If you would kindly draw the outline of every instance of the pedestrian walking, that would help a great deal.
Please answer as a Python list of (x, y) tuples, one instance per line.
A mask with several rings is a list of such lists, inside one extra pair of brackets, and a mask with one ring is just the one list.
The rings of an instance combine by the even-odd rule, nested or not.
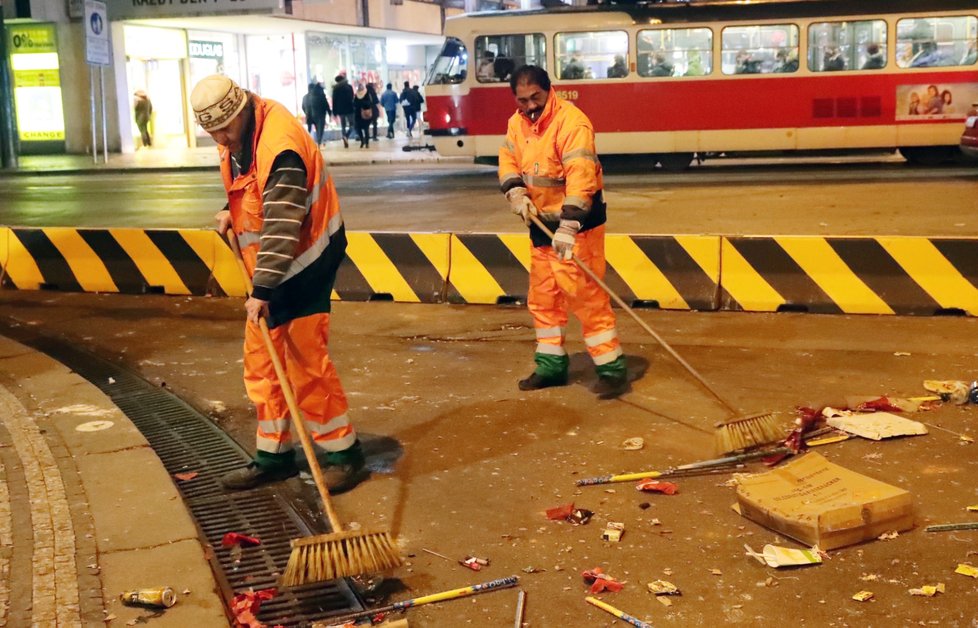
[(380, 102), (385, 111), (388, 124), (387, 139), (394, 139), (394, 127), (396, 120), (396, 114), (398, 101), (398, 97), (392, 88), (392, 83), (386, 83), (386, 90), (380, 95)]
[[(567, 384), (569, 360), (564, 344), (569, 310), (581, 321), (586, 348), (595, 365), (598, 381), (592, 390), (602, 398), (616, 397), (627, 390), (626, 362), (617, 336), (615, 317), (607, 293), (573, 263), (574, 255), (603, 279), (606, 267), (604, 250), (606, 207), (603, 197), (603, 173), (595, 150), (593, 126), (587, 116), (573, 104), (558, 97), (545, 70), (532, 65), (519, 68), (509, 80), (519, 110), (510, 117), (505, 141), (499, 152), (499, 181), (513, 212), (521, 216), (529, 227), (532, 244), (528, 304), (536, 332), (535, 371), (517, 384), (521, 390), (534, 390)], [(552, 239), (530, 221), (530, 214), (537, 216), (555, 233)]]
[(376, 141), (378, 140), (379, 98), (376, 92), (376, 86), (372, 83), (367, 83), (366, 90), (372, 104), (372, 115), (371, 119), (372, 135), (372, 139)]
[(332, 98), (332, 107), (333, 115), (338, 118), (341, 126), (341, 134), (344, 145), (348, 149), (348, 139), (354, 128), (354, 108), (353, 104), (354, 94), (353, 88), (342, 73), (335, 77), (331, 92)]
[(416, 118), (416, 115), (418, 110), (415, 105), (417, 101), (417, 93), (411, 87), (408, 81), (404, 81), (404, 86), (400, 96), (400, 100), (403, 110), (407, 127), (407, 136), (412, 138), (412, 133)]
[(142, 145), (149, 148), (152, 144), (152, 138), (149, 129), (149, 125), (153, 111), (152, 103), (146, 92), (142, 89), (134, 91), (134, 117), (141, 136)]
[(286, 370), (314, 444), (325, 453), (324, 474), (329, 489), (338, 492), (353, 487), (365, 474), (364, 458), (355, 430), (350, 421), (346, 396), (328, 351), (331, 291), (347, 242), (337, 194), (318, 146), (284, 105), (244, 90), (224, 75), (211, 75), (201, 80), (192, 90), (191, 101), (197, 123), (219, 144), (221, 174), (229, 203), (215, 216), (218, 231), (238, 240), (254, 288), (245, 302), (244, 383), (257, 412), (256, 456), (246, 467), (229, 472), (220, 479), (225, 489), (242, 490), (298, 474), (292, 440), (291, 416), (258, 323), (260, 317), (266, 320), (274, 348)]
[(307, 129), (311, 134), (315, 128), (314, 138), (318, 146), (322, 146), (326, 119), (331, 113), (331, 112), (324, 88), (320, 83), (314, 82), (308, 84), (308, 93), (303, 97), (302, 108), (306, 118)]
[(376, 106), (371, 99), (366, 87), (360, 85), (357, 91), (354, 100), (354, 104), (357, 134), (360, 140), (360, 148), (369, 148), (370, 128)]

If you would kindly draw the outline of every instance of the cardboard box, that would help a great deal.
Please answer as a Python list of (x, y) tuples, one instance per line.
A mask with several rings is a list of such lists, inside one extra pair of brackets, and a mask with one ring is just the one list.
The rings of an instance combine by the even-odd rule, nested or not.
[(783, 466), (769, 472), (740, 478), (737, 488), (738, 507), (743, 516), (809, 546), (818, 545), (821, 550), (829, 550), (876, 538), (884, 532), (913, 529), (913, 500), (909, 492), (862, 475), (830, 462), (818, 453), (809, 453)]

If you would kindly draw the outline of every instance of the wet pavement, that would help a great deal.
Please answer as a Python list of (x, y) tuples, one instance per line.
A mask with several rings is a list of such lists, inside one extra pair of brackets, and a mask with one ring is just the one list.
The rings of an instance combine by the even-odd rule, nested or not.
[[(514, 383), (532, 369), (533, 334), (524, 308), (336, 302), (330, 347), (351, 401), (351, 415), (369, 452), (372, 478), (335, 501), (342, 521), (389, 526), (411, 558), (379, 588), (378, 604), (516, 574), (527, 593), (527, 625), (613, 626), (616, 620), (583, 602), (586, 589), (579, 572), (598, 566), (626, 583), (624, 590), (602, 599), (655, 625), (749, 624), (785, 617), (798, 624), (823, 626), (974, 625), (978, 617), (978, 584), (953, 572), (958, 563), (978, 564), (975, 531), (925, 534), (924, 525), (978, 520), (965, 506), (978, 504), (978, 444), (966, 445), (956, 434), (978, 435), (978, 408), (947, 406), (913, 418), (935, 426), (926, 436), (878, 442), (855, 439), (818, 449), (833, 462), (911, 491), (916, 502), (916, 528), (899, 536), (832, 551), (822, 566), (776, 571), (744, 556), (743, 544), (800, 546), (733, 513), (735, 496), (722, 475), (680, 479), (678, 495), (640, 494), (629, 483), (576, 489), (574, 479), (605, 473), (655, 469), (712, 457), (712, 431), (723, 412), (630, 320), (619, 315), (620, 334), (631, 365), (632, 390), (619, 400), (599, 401), (587, 389), (594, 380), (576, 325), (567, 331), (573, 360), (570, 386), (525, 394)], [(924, 379), (971, 379), (976, 371), (975, 319), (643, 311), (641, 315), (741, 411), (775, 410), (787, 427), (795, 406), (841, 404), (848, 395), (922, 395)], [(129, 366), (208, 414), (249, 449), (253, 446), (253, 418), (241, 381), (241, 300), (1, 291), (0, 310), (5, 321), (34, 327)], [(411, 626), (512, 625), (517, 593), (511, 590), (411, 610)], [(544, 510), (571, 501), (596, 513), (590, 524), (578, 527), (546, 520)], [(666, 608), (645, 589), (656, 578), (674, 582), (684, 593)], [(425, 552), (422, 547), (456, 559), (470, 554), (490, 558), (491, 564), (478, 573)], [(626, 523), (622, 542), (615, 545), (599, 539), (607, 520)], [(934, 598), (910, 597), (908, 589), (944, 581), (947, 592)], [(312, 500), (308, 478), (286, 482), (289, 489)], [(633, 436), (646, 439), (642, 451), (623, 451), (620, 443)], [(861, 589), (874, 591), (876, 600), (862, 604), (849, 598)]]

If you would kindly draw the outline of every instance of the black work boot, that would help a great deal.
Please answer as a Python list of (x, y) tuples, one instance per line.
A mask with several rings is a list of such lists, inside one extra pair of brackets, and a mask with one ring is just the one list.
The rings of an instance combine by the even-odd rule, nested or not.
[(523, 391), (528, 391), (537, 390), (550, 387), (566, 385), (568, 380), (566, 373), (554, 376), (543, 376), (534, 371), (530, 376), (517, 382), (519, 389)]
[(330, 494), (339, 494), (350, 490), (359, 484), (369, 475), (369, 471), (366, 467), (364, 454), (358, 439), (352, 446), (345, 450), (337, 452), (330, 452), (326, 454), (322, 469), (325, 482)]
[(627, 392), (629, 385), (627, 375), (623, 373), (612, 375), (600, 375), (592, 390), (600, 399), (611, 399), (616, 398)]
[(230, 472), (221, 477), (221, 485), (228, 490), (245, 490), (254, 488), (263, 484), (284, 480), (297, 475), (299, 471), (295, 464), (290, 464), (274, 466), (263, 466), (253, 460), (247, 466)]

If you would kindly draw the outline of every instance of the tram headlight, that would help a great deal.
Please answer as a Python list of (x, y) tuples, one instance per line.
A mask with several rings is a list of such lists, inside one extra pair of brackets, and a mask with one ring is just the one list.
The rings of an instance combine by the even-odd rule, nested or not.
[(452, 119), (451, 114), (447, 113), (446, 112), (444, 117), (445, 119), (445, 124), (450, 124)]
[(966, 119), (965, 126), (967, 128), (975, 128), (978, 123), (978, 116), (970, 116)]

